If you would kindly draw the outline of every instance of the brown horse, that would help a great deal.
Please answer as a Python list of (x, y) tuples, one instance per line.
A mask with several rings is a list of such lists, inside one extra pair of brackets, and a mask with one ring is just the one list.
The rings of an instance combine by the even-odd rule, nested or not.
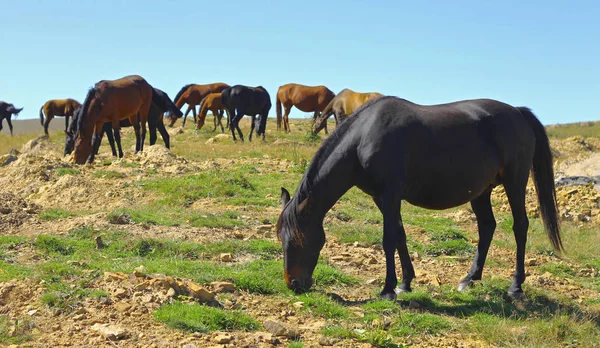
[(224, 132), (224, 128), (221, 121), (224, 113), (225, 109), (221, 102), (221, 93), (211, 93), (202, 100), (200, 104), (200, 108), (197, 123), (197, 129), (200, 130), (203, 126), (205, 122), (205, 119), (209, 110), (211, 111), (214, 117), (214, 127), (213, 132), (217, 129), (217, 121), (220, 126), (223, 133)]
[(152, 103), (152, 88), (141, 76), (132, 75), (115, 80), (104, 80), (97, 83), (90, 89), (82, 106), (82, 113), (78, 121), (74, 153), (76, 163), (80, 164), (92, 162), (99, 146), (104, 123), (111, 122), (114, 132), (114, 136), (119, 149), (119, 156), (122, 157), (122, 152), (119, 120), (127, 118), (134, 127), (136, 138), (136, 152), (142, 151), (146, 130), (146, 124), (150, 107)]
[[(308, 86), (291, 83), (280, 87), (277, 93), (276, 102), (277, 126), (277, 130), (281, 129), (282, 120), (285, 132), (290, 132), (288, 117), (293, 106), (304, 112), (314, 112), (313, 118), (316, 119), (318, 115), (322, 112), (335, 96), (335, 94), (325, 86)], [(282, 104), (285, 111), (282, 118)]]
[(2, 129), (2, 123), (3, 119), (6, 119), (8, 125), (10, 130), (11, 136), (13, 135), (13, 126), (11, 120), (12, 115), (15, 115), (15, 119), (17, 117), (19, 113), (23, 110), (23, 108), (17, 109), (13, 104), (2, 101), (0, 101), (0, 132)]
[[(65, 131), (69, 130), (68, 129), (69, 123), (69, 118), (72, 117), (76, 109), (82, 105), (78, 101), (69, 98), (67, 99), (61, 99), (49, 100), (41, 107), (39, 112), (40, 122), (44, 129), (45, 134), (48, 135), (48, 127), (51, 120), (56, 116), (62, 117), (63, 115), (65, 118)], [(44, 122), (44, 113), (47, 119)]]
[[(194, 118), (194, 124), (196, 121), (196, 113), (195, 106), (200, 104), (203, 99), (210, 93), (218, 93), (231, 86), (224, 83), (219, 82), (205, 85), (189, 84), (184, 86), (176, 95), (174, 99), (175, 105), (180, 108), (187, 103), (188, 107), (184, 115), (184, 119), (181, 126), (184, 126), (186, 121), (187, 116), (191, 110)], [(173, 126), (177, 119), (178, 118), (171, 113), (169, 113), (170, 122), (169, 127)]]
[(332, 114), (334, 116), (337, 126), (362, 105), (372, 100), (382, 97), (383, 95), (377, 92), (363, 93), (356, 92), (349, 89), (343, 89), (329, 104), (322, 113), (315, 121), (314, 133), (316, 134), (324, 127), (327, 133), (327, 120)]

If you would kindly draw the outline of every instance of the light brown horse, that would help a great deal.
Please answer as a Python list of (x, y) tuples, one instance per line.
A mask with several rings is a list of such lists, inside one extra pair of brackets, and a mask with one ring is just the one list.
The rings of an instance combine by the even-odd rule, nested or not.
[[(69, 118), (73, 116), (75, 110), (81, 106), (79, 102), (73, 99), (68, 98), (66, 99), (59, 99), (49, 100), (41, 107), (39, 112), (40, 122), (44, 129), (45, 134), (48, 135), (48, 127), (50, 122), (53, 118), (57, 116), (61, 117), (65, 116), (65, 133), (68, 129), (69, 123)], [(44, 122), (44, 113), (46, 117)]]
[(343, 121), (361, 106), (369, 101), (382, 97), (383, 95), (377, 92), (361, 93), (353, 91), (349, 89), (344, 89), (339, 93), (337, 94), (325, 109), (320, 116), (316, 118), (314, 132), (316, 135), (324, 127), (327, 133), (327, 119), (333, 114), (337, 125)]
[(211, 93), (203, 99), (200, 104), (200, 108), (197, 121), (197, 129), (200, 130), (203, 126), (205, 122), (205, 119), (209, 110), (211, 111), (214, 117), (214, 127), (213, 132), (217, 129), (217, 121), (220, 126), (223, 133), (224, 132), (224, 128), (221, 121), (224, 113), (225, 109), (221, 102), (221, 93)]
[(134, 127), (136, 138), (136, 152), (142, 151), (146, 130), (146, 124), (150, 107), (152, 103), (152, 88), (141, 76), (132, 75), (115, 80), (103, 80), (97, 83), (90, 89), (82, 106), (82, 112), (79, 118), (77, 126), (78, 131), (75, 142), (74, 155), (76, 163), (80, 164), (92, 162), (99, 146), (104, 123), (111, 122), (119, 152), (119, 157), (123, 156), (121, 141), (119, 120), (127, 118)]
[[(280, 87), (277, 93), (276, 102), (277, 126), (277, 130), (281, 130), (282, 120), (285, 133), (290, 131), (288, 116), (293, 106), (304, 112), (314, 112), (313, 118), (316, 119), (318, 115), (322, 112), (335, 96), (335, 94), (325, 86), (308, 86), (291, 83)], [(282, 104), (285, 111), (282, 118)]]
[[(219, 93), (230, 86), (224, 83), (219, 82), (205, 85), (191, 84), (185, 85), (176, 95), (174, 99), (175, 105), (180, 108), (187, 103), (188, 107), (184, 115), (184, 119), (181, 126), (184, 126), (186, 121), (187, 116), (191, 110), (194, 118), (194, 123), (196, 123), (196, 113), (195, 106), (200, 104), (203, 99), (210, 93)], [(168, 113), (170, 121), (169, 127), (173, 126), (177, 119), (172, 113)]]

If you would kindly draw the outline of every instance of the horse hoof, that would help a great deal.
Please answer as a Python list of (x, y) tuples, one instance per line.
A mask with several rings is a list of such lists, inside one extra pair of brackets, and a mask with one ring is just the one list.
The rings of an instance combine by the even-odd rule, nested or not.
[(411, 288), (406, 288), (398, 287), (395, 289), (395, 293), (399, 295), (401, 294), (413, 292)]
[(459, 292), (462, 292), (468, 289), (468, 288), (473, 286), (473, 282), (471, 281), (461, 281), (458, 286), (458, 288), (457, 288)]
[(514, 300), (519, 301), (523, 300), (525, 297), (524, 292), (521, 290), (514, 291), (510, 290), (507, 291), (508, 296)]
[(392, 292), (393, 293), (381, 293), (380, 295), (380, 299), (385, 300), (395, 301), (396, 299), (396, 293)]

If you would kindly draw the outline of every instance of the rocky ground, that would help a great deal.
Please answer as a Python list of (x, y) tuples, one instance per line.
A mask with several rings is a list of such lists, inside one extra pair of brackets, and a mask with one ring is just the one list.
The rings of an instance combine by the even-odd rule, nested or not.
[[(361, 339), (361, 333), (376, 328), (385, 328), (392, 315), (383, 315), (367, 323), (360, 320), (370, 313), (363, 307), (380, 289), (385, 272), (383, 253), (379, 246), (361, 241), (345, 242), (331, 234), (321, 256), (331, 266), (359, 280), (355, 285), (333, 285), (319, 289), (344, 307), (350, 316), (345, 325), (358, 334), (352, 338), (324, 335), (322, 329), (332, 324), (332, 319), (305, 308), (308, 300), (284, 295), (263, 294), (243, 289), (234, 281), (201, 282), (167, 273), (154, 273), (145, 268), (143, 257), (133, 272), (121, 272), (111, 268), (99, 269), (79, 260), (69, 260), (89, 281), (84, 287), (101, 291), (107, 296), (83, 297), (70, 308), (56, 309), (40, 300), (49, 290), (48, 280), (33, 273), (13, 279), (0, 277), (0, 315), (5, 317), (4, 333), (0, 325), (0, 345), (53, 347), (64, 346), (200, 347), (215, 346), (221, 347), (322, 346), (369, 347), (378, 342), (375, 338)], [(318, 146), (303, 139), (272, 139), (269, 145), (255, 145), (237, 157), (235, 152), (218, 153), (220, 145), (225, 149), (250, 145), (232, 144), (228, 136), (197, 136), (190, 130), (172, 129), (172, 134), (180, 152), (183, 147), (213, 147), (213, 156), (199, 159), (180, 155), (157, 144), (136, 155), (129, 153), (122, 159), (114, 159), (103, 151), (93, 165), (78, 166), (63, 156), (59, 140), (36, 138), (0, 158), (0, 236), (22, 236), (34, 240), (40, 235), (67, 236), (71, 231), (88, 226), (98, 230), (125, 230), (135, 238), (156, 238), (204, 244), (219, 241), (249, 241), (257, 239), (278, 243), (272, 227), (279, 211), (277, 192), (261, 194), (267, 205), (247, 207), (225, 203), (217, 197), (201, 197), (184, 208), (191, 213), (241, 211), (235, 218), (240, 224), (233, 227), (138, 222), (128, 214), (115, 214), (123, 209), (154, 204), (158, 200), (155, 192), (144, 189), (142, 182), (146, 177), (179, 178), (217, 168), (225, 172), (251, 168), (257, 176), (274, 176), (296, 171), (299, 176), (307, 160), (299, 157), (296, 161), (277, 156), (277, 147), (306, 146), (313, 153)], [(600, 193), (598, 189), (600, 170), (600, 140), (596, 138), (571, 137), (552, 141), (558, 185), (557, 196), (562, 221), (573, 229), (599, 230), (600, 222)], [(567, 298), (595, 323), (600, 312), (599, 263), (589, 264), (550, 253), (533, 252), (527, 256), (528, 275), (527, 286)], [(260, 326), (253, 330), (218, 330), (210, 332), (193, 332), (172, 328), (156, 319), (154, 312), (163, 305), (177, 302), (206, 304), (228, 311), (240, 310), (258, 322)], [(435, 256), (415, 251), (412, 256), (417, 275), (416, 288), (442, 298), (456, 285), (469, 267), (472, 254)], [(477, 347), (497, 344), (463, 328), (461, 321), (440, 309), (436, 315), (447, 317), (453, 328), (441, 333), (411, 334), (393, 337), (393, 343), (415, 346)], [(18, 243), (0, 253), (4, 265), (24, 265), (35, 269), (51, 258), (38, 250), (35, 243)], [(488, 259), (493, 260), (487, 277), (504, 281), (511, 277), (514, 257), (514, 243), (492, 245)], [(448, 218), (467, 234), (468, 244), (476, 244), (476, 226), (473, 212), (465, 206), (446, 212), (436, 212), (431, 218)], [(220, 265), (241, 265), (257, 256), (226, 253), (207, 256), (205, 260)], [(407, 223), (407, 230), (413, 243), (428, 245), (433, 239), (429, 227)], [(425, 301), (399, 298), (401, 313), (431, 313)], [(501, 187), (494, 190), (494, 211), (502, 217), (511, 212)], [(528, 212), (533, 219), (538, 216), (536, 190), (530, 185), (527, 194)], [(543, 267), (548, 264), (556, 264), (569, 270), (567, 278)], [(333, 229), (344, 224), (337, 216), (330, 214), (325, 223)], [(43, 214), (59, 209), (75, 213), (48, 219)], [(247, 155), (250, 151), (265, 151), (268, 146), (271, 152), (263, 157)], [(510, 235), (497, 235), (501, 242), (510, 243)], [(74, 281), (67, 285), (73, 289), (82, 285)], [(101, 238), (95, 247), (103, 248)], [(381, 222), (371, 224), (380, 229)], [(21, 341), (10, 337), (27, 337)]]

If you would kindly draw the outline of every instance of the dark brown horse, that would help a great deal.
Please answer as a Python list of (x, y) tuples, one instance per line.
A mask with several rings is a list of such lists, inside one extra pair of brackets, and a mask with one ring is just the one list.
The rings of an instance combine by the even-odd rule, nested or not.
[[(290, 132), (288, 116), (293, 106), (304, 112), (314, 112), (313, 118), (316, 119), (336, 95), (325, 86), (308, 86), (291, 83), (281, 86), (278, 90), (276, 100), (277, 130), (281, 130), (282, 120), (285, 132)], [(283, 104), (284, 113), (282, 118), (282, 106)], [(328, 129), (325, 126), (326, 134)]]
[[(187, 103), (188, 107), (184, 115), (182, 126), (184, 126), (188, 115), (191, 110), (193, 114), (194, 122), (196, 124), (196, 113), (195, 106), (200, 104), (201, 102), (208, 94), (221, 92), (230, 86), (224, 83), (219, 82), (205, 85), (191, 84), (185, 85), (176, 95), (174, 99), (175, 105), (180, 108)], [(170, 122), (169, 127), (173, 126), (177, 119), (177, 117), (171, 113), (169, 114)]]
[(337, 125), (342, 122), (356, 110), (361, 106), (370, 101), (384, 96), (382, 94), (375, 92), (361, 93), (353, 91), (349, 89), (344, 89), (338, 94), (330, 102), (320, 116), (315, 119), (314, 132), (316, 135), (321, 129), (325, 128), (325, 132), (327, 133), (327, 120), (332, 114), (334, 117)]
[(12, 137), (12, 123), (10, 119), (13, 115), (15, 115), (15, 119), (23, 109), (23, 108), (18, 109), (13, 105), (9, 103), (1, 101), (0, 102), (0, 132), (2, 129), (2, 120), (6, 119), (6, 123), (8, 124), (8, 128), (10, 129), (10, 134)]
[(0, 101), (0, 131), (3, 129), (2, 122), (5, 118), (10, 129), (11, 137), (13, 133), (13, 126), (11, 120), (12, 115), (15, 115), (15, 117), (24, 109), (22, 108), (18, 109), (13, 106), (15, 105), (2, 101)]
[(200, 104), (200, 108), (198, 117), (197, 122), (197, 129), (200, 130), (203, 126), (205, 122), (205, 119), (209, 110), (211, 111), (214, 117), (214, 126), (213, 133), (217, 127), (217, 121), (220, 126), (223, 133), (224, 132), (224, 128), (222, 124), (222, 119), (225, 108), (221, 102), (221, 93), (211, 93), (203, 99)]
[(252, 141), (252, 134), (255, 128), (257, 128), (257, 133), (264, 141), (268, 114), (272, 105), (269, 93), (263, 86), (251, 87), (240, 85), (236, 85), (224, 90), (221, 95), (221, 103), (226, 109), (228, 116), (228, 123), (231, 130), (234, 142), (236, 139), (234, 131), (236, 128), (242, 141), (243, 141), (243, 135), (239, 127), (239, 123), (243, 116), (251, 116), (253, 119), (251, 124), (251, 128), (248, 140)]
[(120, 156), (122, 156), (122, 151), (120, 133), (120, 120), (127, 118), (134, 127), (136, 138), (136, 152), (143, 150), (143, 145), (146, 132), (146, 126), (149, 110), (152, 103), (152, 88), (141, 76), (133, 75), (115, 80), (104, 80), (97, 83), (90, 89), (82, 106), (82, 113), (78, 121), (74, 152), (75, 161), (79, 164), (92, 162), (99, 146), (104, 123), (109, 121), (112, 125)]
[(403, 200), (419, 207), (442, 210), (470, 202), (478, 224), (479, 242), (472, 266), (457, 288), (464, 291), (473, 281), (481, 279), (483, 268), (496, 225), (492, 209), (491, 193), (494, 186), (503, 185), (512, 211), (514, 236), (516, 240), (516, 268), (512, 284), (508, 290), (509, 295), (519, 298), (523, 295), (522, 284), (525, 279), (524, 259), (529, 224), (525, 204), (526, 188), (531, 170), (537, 191), (541, 215), (549, 238), (555, 250), (560, 251), (562, 247), (559, 228), (551, 149), (544, 127), (528, 108), (511, 106), (494, 100), (485, 99), (471, 100), (439, 105), (425, 106), (394, 97), (382, 97), (363, 106), (337, 128), (324, 142), (311, 161), (293, 198), (282, 188), (283, 210), (278, 220), (277, 231), (283, 247), (285, 278), (288, 287), (297, 292), (305, 291), (312, 286), (312, 275), (325, 240), (323, 220), (327, 212), (344, 193), (355, 186), (371, 196), (383, 216), (383, 245), (386, 263), (386, 278), (381, 297), (395, 299), (397, 280), (395, 262), (395, 251), (399, 254), (402, 270), (402, 280), (397, 292), (411, 291), (411, 282), (415, 275), (408, 248), (400, 211)]
[[(81, 105), (79, 102), (73, 99), (68, 98), (66, 99), (62, 99), (48, 100), (40, 109), (39, 114), (40, 122), (44, 129), (45, 134), (48, 135), (48, 128), (49, 124), (53, 118), (58, 116), (60, 117), (65, 116), (65, 131), (67, 131), (69, 127), (69, 118), (73, 116), (73, 114)], [(46, 117), (44, 122), (44, 113)]]

